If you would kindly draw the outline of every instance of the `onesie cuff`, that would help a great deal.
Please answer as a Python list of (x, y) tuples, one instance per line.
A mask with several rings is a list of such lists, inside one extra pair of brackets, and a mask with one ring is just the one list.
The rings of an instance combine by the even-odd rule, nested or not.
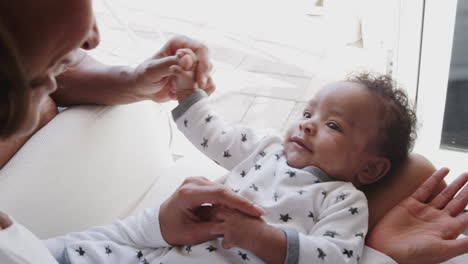
[(208, 97), (204, 90), (200, 89), (198, 89), (191, 95), (181, 102), (180, 102), (178, 106), (171, 111), (172, 112), (172, 116), (175, 122), (179, 118), (192, 106), (196, 103), (204, 98)]
[(282, 228), (282, 230), (285, 234), (287, 238), (287, 249), (285, 261), (284, 263), (287, 264), (298, 264), (299, 260), (299, 256), (300, 242), (298, 233), (295, 229), (287, 228)]
[(153, 229), (152, 237), (154, 245), (157, 247), (161, 247), (161, 246), (165, 247), (170, 246), (165, 240), (162, 235), (162, 234), (159, 217), (160, 211), (160, 207), (158, 207), (147, 211), (149, 212), (147, 213), (153, 214), (151, 218), (145, 218), (147, 219), (151, 219), (149, 223), (149, 227)]

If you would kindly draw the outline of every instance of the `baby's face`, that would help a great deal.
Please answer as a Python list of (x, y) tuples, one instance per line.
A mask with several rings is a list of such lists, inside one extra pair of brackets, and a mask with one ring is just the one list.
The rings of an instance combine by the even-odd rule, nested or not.
[(379, 100), (364, 87), (359, 84), (350, 82), (337, 82), (326, 86), (309, 102), (303, 112), (302, 117), (288, 128), (284, 142), (285, 155), (289, 165), (298, 168), (302, 168), (313, 165), (323, 169), (332, 179), (353, 182), (357, 181), (357, 174), (365, 165), (368, 158), (375, 156), (372, 145), (377, 135), (378, 127)]

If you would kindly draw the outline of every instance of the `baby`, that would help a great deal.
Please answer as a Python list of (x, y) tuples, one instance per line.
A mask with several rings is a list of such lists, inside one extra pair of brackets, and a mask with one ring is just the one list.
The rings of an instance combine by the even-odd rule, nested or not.
[(182, 66), (172, 66), (177, 98), (180, 104), (171, 112), (179, 128), (194, 145), (217, 163), (230, 171), (222, 182), (236, 192), (264, 208), (267, 213), (261, 218), (253, 218), (225, 208), (209, 208), (202, 217), (222, 222), (217, 233), (223, 237), (196, 245), (171, 247), (165, 242), (155, 222), (159, 211), (149, 209), (136, 216), (117, 222), (110, 226), (99, 227), (47, 241), (52, 252), (61, 263), (164, 263), (359, 263), (367, 231), (368, 213), (366, 197), (356, 187), (375, 182), (386, 175), (405, 159), (414, 141), (415, 116), (409, 105), (405, 93), (395, 88), (390, 77), (384, 76), (358, 75), (347, 80), (326, 85), (317, 95), (308, 102), (300, 118), (288, 128), (285, 137), (274, 135), (261, 135), (251, 128), (229, 125), (211, 111), (207, 95), (196, 87), (193, 76), (193, 70), (196, 66), (196, 56), (189, 50), (180, 50), (179, 55)]

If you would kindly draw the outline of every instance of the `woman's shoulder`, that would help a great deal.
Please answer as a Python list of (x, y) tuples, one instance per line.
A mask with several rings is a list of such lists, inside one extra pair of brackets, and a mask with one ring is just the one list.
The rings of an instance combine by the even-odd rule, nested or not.
[(2, 220), (2, 228), (0, 231), (0, 263), (18, 264), (21, 263), (33, 263), (58, 264), (52, 256), (42, 242), (32, 233), (26, 228), (17, 222), (11, 217), (4, 213), (0, 213), (0, 217)]

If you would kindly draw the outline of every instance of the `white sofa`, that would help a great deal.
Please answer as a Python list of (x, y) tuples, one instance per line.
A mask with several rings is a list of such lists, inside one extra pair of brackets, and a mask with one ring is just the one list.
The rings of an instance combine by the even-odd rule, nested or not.
[[(0, 208), (10, 214), (41, 238), (45, 238), (73, 231), (79, 231), (92, 226), (111, 223), (113, 219), (124, 217), (143, 207), (156, 206), (176, 188), (188, 175), (201, 175), (213, 178), (224, 173), (223, 169), (199, 155), (200, 160), (189, 163), (185, 157), (174, 163), (169, 146), (171, 135), (168, 112), (158, 104), (150, 102), (142, 102), (130, 105), (110, 107), (98, 106), (81, 106), (68, 109), (62, 112), (46, 126), (33, 136), (0, 172)], [(187, 164), (206, 164), (201, 167)]]
[[(123, 218), (142, 208), (156, 206), (172, 193), (187, 176), (204, 176), (213, 180), (224, 175), (226, 171), (207, 158), (199, 154), (197, 150), (188, 148), (183, 158), (173, 161), (173, 156), (169, 144), (171, 140), (170, 115), (162, 106), (151, 102), (142, 102), (130, 105), (110, 107), (98, 106), (81, 106), (68, 109), (64, 111), (31, 138), (0, 172), (0, 209), (8, 213), (43, 239), (73, 231), (80, 231), (92, 226), (110, 224), (114, 218)], [(467, 263), (468, 256), (465, 255), (446, 263), (456, 264)]]

